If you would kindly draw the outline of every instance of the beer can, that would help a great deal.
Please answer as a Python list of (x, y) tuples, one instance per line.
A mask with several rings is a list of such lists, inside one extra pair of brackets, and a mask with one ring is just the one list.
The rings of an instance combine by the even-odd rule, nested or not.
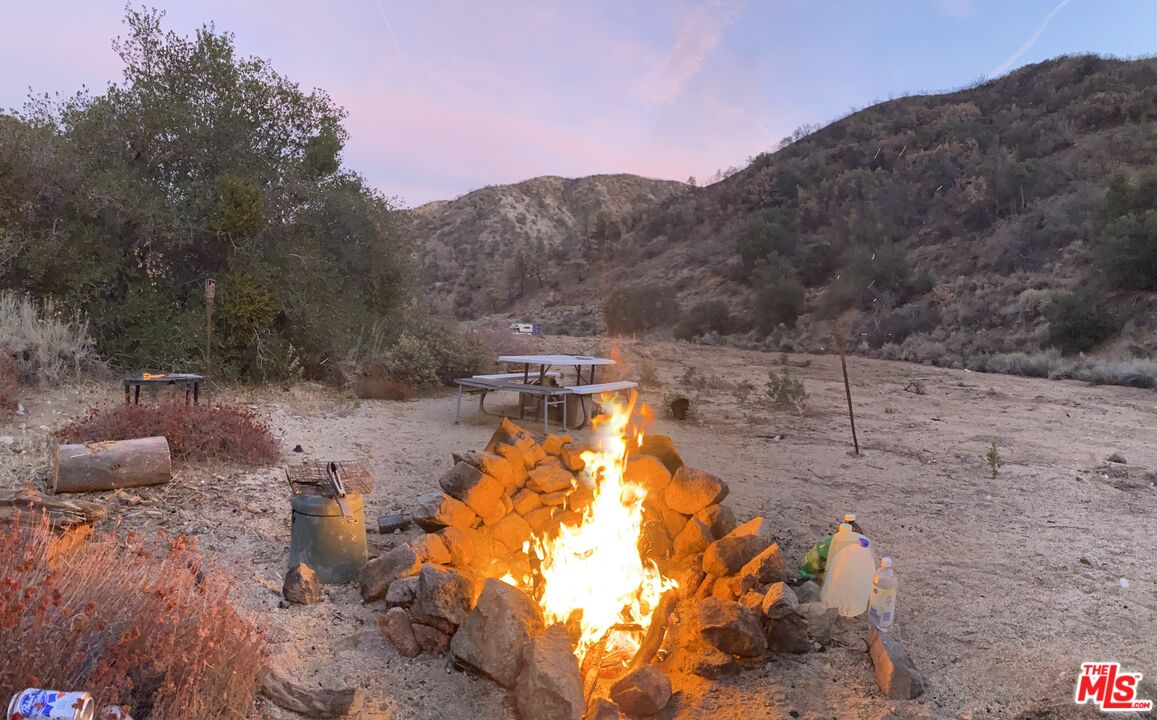
[(93, 697), (88, 692), (65, 692), (43, 689), (29, 688), (15, 695), (10, 702), (7, 713), (7, 720), (93, 720), (95, 709)]

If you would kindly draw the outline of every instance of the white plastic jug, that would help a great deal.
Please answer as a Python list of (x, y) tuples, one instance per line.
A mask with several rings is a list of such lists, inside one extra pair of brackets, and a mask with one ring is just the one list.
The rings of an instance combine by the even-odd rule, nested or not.
[(822, 601), (827, 608), (836, 608), (842, 617), (856, 617), (867, 611), (875, 569), (868, 539), (860, 536), (857, 541), (840, 552), (833, 562), (829, 561), (821, 596)]
[(841, 551), (855, 543), (859, 538), (863, 536), (855, 532), (850, 524), (845, 522), (840, 524), (835, 534), (832, 539), (827, 556), (826, 563), (826, 568), (831, 568), (836, 558)]

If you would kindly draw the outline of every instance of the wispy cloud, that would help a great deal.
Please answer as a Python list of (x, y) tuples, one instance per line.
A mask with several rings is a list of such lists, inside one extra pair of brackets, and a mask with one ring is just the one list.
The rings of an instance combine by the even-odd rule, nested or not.
[(1061, 0), (1045, 17), (1025, 43), (1012, 55), (988, 74), (990, 78), (1002, 75), (1012, 68), (1019, 59), (1035, 45), (1052, 21), (1072, 0)]
[(401, 50), (396, 36), (393, 30), (392, 25), (386, 12), (381, 0), (373, 0), (382, 19), (391, 43), (392, 48), (396, 56), (400, 59), (402, 58)]
[(660, 105), (670, 105), (679, 98), (690, 81), (700, 72), (719, 44), (725, 32), (741, 13), (745, 0), (707, 0), (697, 5), (685, 15), (680, 23), (672, 47), (644, 77), (642, 83), (642, 94), (647, 101)]

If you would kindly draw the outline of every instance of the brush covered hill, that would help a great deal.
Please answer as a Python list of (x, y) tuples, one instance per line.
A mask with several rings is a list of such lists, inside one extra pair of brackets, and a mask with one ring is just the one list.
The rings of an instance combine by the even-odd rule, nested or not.
[[(558, 331), (591, 332), (606, 316), (620, 332), (670, 328), (687, 337), (725, 334), (784, 349), (820, 349), (828, 343), (832, 318), (855, 334), (859, 351), (960, 366), (973, 356), (1057, 347), (1067, 351), (1120, 351), (1142, 356), (1155, 348), (1157, 262), (1157, 61), (1068, 56), (1023, 68), (993, 81), (951, 93), (905, 97), (868, 107), (754, 160), (746, 169), (704, 189), (632, 179), (534, 180), (420, 208), (418, 240), (430, 257), (424, 269), (437, 297), (461, 318), (503, 313), (546, 322)], [(576, 187), (599, 181), (599, 201), (575, 212)], [(537, 242), (546, 252), (519, 258), (519, 250)]]

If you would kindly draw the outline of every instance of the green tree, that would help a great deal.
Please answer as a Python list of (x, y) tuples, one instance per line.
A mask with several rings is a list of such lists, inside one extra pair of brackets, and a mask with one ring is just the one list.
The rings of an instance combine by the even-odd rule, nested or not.
[(1059, 298), (1046, 313), (1049, 323), (1045, 345), (1055, 347), (1066, 353), (1072, 353), (1089, 351), (1115, 334), (1121, 328), (1121, 321), (1107, 308), (1107, 298), (1093, 287), (1085, 287)]
[(790, 327), (794, 325), (804, 306), (805, 298), (805, 289), (794, 266), (780, 255), (773, 253), (759, 270), (755, 295), (756, 306), (754, 314), (757, 328), (764, 334), (768, 334), (781, 323)]
[(765, 212), (737, 236), (737, 248), (744, 271), (750, 278), (758, 266), (772, 253), (777, 253), (786, 257), (794, 256), (796, 245), (795, 233), (792, 216), (787, 210), (780, 208), (771, 208)]

